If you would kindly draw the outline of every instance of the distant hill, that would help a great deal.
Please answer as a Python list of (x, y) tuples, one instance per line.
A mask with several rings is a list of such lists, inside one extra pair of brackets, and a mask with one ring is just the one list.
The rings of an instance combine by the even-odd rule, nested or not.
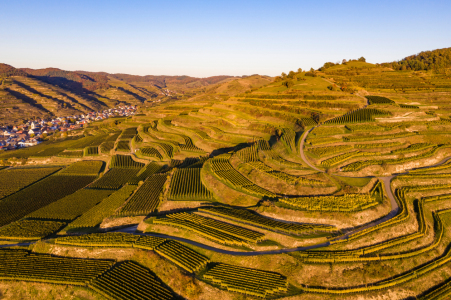
[(98, 89), (104, 88), (108, 88), (108, 77), (99, 73), (82, 72), (74, 71), (66, 71), (55, 68), (37, 69), (31, 69), (26, 68), (22, 69), (26, 73), (46, 82), (74, 91), (80, 92), (84, 89), (90, 91), (94, 91)]
[(204, 78), (199, 78), (187, 76), (157, 76), (151, 75), (143, 76), (124, 74), (111, 74), (103, 72), (69, 71), (53, 68), (38, 69), (24, 68), (18, 69), (6, 64), (0, 64), (0, 104), (4, 110), (0, 114), (0, 124), (6, 124), (19, 123), (23, 120), (33, 117), (48, 117), (56, 115), (64, 115), (77, 114), (100, 110), (122, 103), (138, 105), (148, 101), (168, 97), (174, 100), (192, 90), (217, 84), (229, 79), (233, 79), (233, 76), (215, 76)]
[(150, 75), (142, 76), (123, 74), (110, 74), (109, 76), (116, 79), (121, 80), (127, 83), (145, 83), (152, 84), (160, 88), (167, 88), (182, 89), (192, 87), (193, 85), (200, 86), (205, 86), (217, 83), (225, 79), (233, 77), (234, 76), (215, 76), (204, 78), (199, 78), (187, 76), (163, 76), (165, 75), (158, 76)]
[(17, 69), (11, 66), (6, 64), (0, 63), (0, 77), (20, 76), (27, 76), (29, 75), (25, 72), (19, 69)]

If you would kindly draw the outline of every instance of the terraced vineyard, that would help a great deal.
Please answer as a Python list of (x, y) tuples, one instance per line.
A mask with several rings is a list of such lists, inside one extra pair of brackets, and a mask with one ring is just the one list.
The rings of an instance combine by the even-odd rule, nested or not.
[[(41, 181), (3, 199), (0, 203), (0, 208), (3, 212), (0, 218), (0, 225), (2, 226), (14, 221), (16, 221), (35, 211), (71, 194), (95, 180), (96, 176), (64, 176), (52, 175)], [(48, 189), (49, 186), (53, 187), (52, 189)]]
[(395, 104), (395, 102), (394, 101), (389, 99), (385, 97), (377, 96), (366, 96), (366, 97), (368, 100), (369, 104)]
[(225, 155), (211, 159), (211, 165), (212, 169), (216, 176), (235, 187), (242, 189), (250, 193), (255, 194), (272, 197), (276, 195), (275, 194), (260, 187), (256, 185), (249, 180), (240, 173), (234, 169), (232, 165), (228, 161), (231, 156)]
[(107, 233), (105, 234), (95, 233), (87, 235), (79, 236), (71, 236), (61, 237), (55, 240), (56, 243), (59, 244), (79, 246), (104, 247), (132, 247), (134, 244), (141, 237), (125, 233)]
[(145, 147), (141, 149), (140, 150), (142, 155), (145, 156), (153, 157), (157, 158), (161, 160), (163, 158), (159, 151), (156, 148), (152, 147)]
[(0, 182), (3, 182), (0, 186), (0, 199), (5, 197), (16, 192), (37, 181), (61, 169), (57, 167), (58, 168), (16, 168), (4, 170), (0, 170)]
[(114, 148), (115, 142), (111, 141), (109, 141), (102, 143), (100, 146), (100, 150), (102, 154), (109, 154), (112, 149)]
[(216, 284), (218, 284), (230, 291), (237, 292), (248, 295), (266, 298), (268, 296), (280, 296), (288, 291), (288, 283), (286, 279), (279, 274), (229, 265), (223, 264), (219, 264), (203, 275), (204, 279), (209, 280)]
[(163, 187), (167, 179), (167, 176), (163, 174), (156, 174), (149, 177), (138, 190), (133, 196), (120, 211), (119, 214), (123, 216), (134, 215), (146, 215), (155, 211), (158, 207), (161, 202), (163, 191)]
[(104, 189), (115, 190), (120, 188), (132, 179), (138, 175), (139, 169), (118, 168), (111, 169), (103, 176), (90, 185), (90, 188), (95, 189)]
[(148, 164), (142, 169), (140, 171), (137, 175), (136, 177), (132, 178), (129, 182), (130, 184), (134, 184), (136, 185), (145, 180), (150, 176), (162, 170), (162, 167), (159, 165), (151, 162)]
[(217, 230), (237, 237), (250, 242), (257, 243), (263, 240), (264, 235), (258, 232), (254, 232), (250, 230), (231, 225), (227, 223), (220, 222), (213, 219), (208, 218), (194, 214), (184, 213), (178, 213), (176, 214), (167, 215), (169, 218), (174, 219), (184, 220)]
[(178, 169), (174, 172), (169, 190), (169, 198), (175, 200), (212, 200), (213, 196), (211, 192), (206, 188), (202, 182), (201, 177), (201, 169), (197, 168), (188, 168), (184, 169)]
[(208, 208), (200, 208), (199, 211), (205, 212), (234, 220), (242, 223), (251, 224), (251, 225), (273, 231), (278, 231), (287, 234), (295, 234), (299, 235), (308, 233), (313, 231), (328, 232), (332, 232), (336, 230), (333, 226), (329, 226), (310, 224), (305, 224), (289, 223), (272, 219), (255, 213), (249, 210), (243, 209), (237, 209), (221, 207), (210, 207)]
[(153, 224), (165, 225), (182, 228), (195, 233), (205, 238), (220, 244), (241, 246), (248, 245), (248, 243), (257, 243), (263, 240), (264, 234), (226, 223), (216, 221), (216, 220), (192, 214), (182, 213), (180, 214), (175, 214), (167, 215), (167, 218), (161, 218), (153, 220)]
[(385, 116), (390, 115), (390, 112), (377, 109), (373, 108), (365, 108), (354, 111), (353, 111), (343, 116), (338, 117), (334, 119), (326, 121), (325, 124), (337, 124), (358, 123), (374, 121), (374, 118), (380, 116)]
[(2, 250), (0, 253), (0, 276), (4, 279), (30, 281), (43, 282), (47, 282), (59, 284), (83, 285), (105, 272), (114, 264), (112, 261), (98, 260), (75, 259), (58, 257), (47, 255), (28, 253), (28, 251), (12, 250)]
[(130, 147), (130, 141), (128, 140), (122, 140), (118, 142), (116, 147), (116, 151), (125, 152), (130, 152), (131, 148)]
[(114, 214), (117, 209), (125, 202), (136, 188), (135, 186), (130, 185), (126, 185), (119, 190), (106, 197), (98, 204), (84, 212), (83, 214), (74, 221), (69, 224), (69, 228), (89, 228), (94, 227), (98, 225), (106, 218)]
[[(419, 55), (394, 63), (374, 65), (360, 60), (326, 64), (319, 70), (288, 72), (274, 78), (260, 75), (195, 79), (187, 76), (133, 76), (122, 74), (77, 73), (93, 80), (102, 75), (105, 81), (102, 89), (63, 95), (64, 88), (41, 82), (40, 76), (3, 76), (0, 80), (0, 96), (22, 109), (35, 103), (56, 114), (57, 106), (75, 116), (84, 112), (91, 97), (105, 103), (130, 103), (135, 96), (139, 98), (137, 110), (115, 118), (117, 107), (108, 112), (108, 118), (96, 117), (79, 129), (50, 134), (36, 146), (0, 152), (0, 294), (6, 299), (43, 298), (45, 293), (54, 298), (157, 299), (287, 299), (294, 300), (351, 299), (450, 299), (451, 239), (451, 85), (445, 71), (436, 68), (416, 69)], [(2, 145), (21, 129), (20, 119), (15, 128), (3, 127)], [(18, 93), (26, 95), (29, 102), (21, 105)], [(74, 127), (70, 119), (59, 122)], [(55, 70), (63, 79), (68, 74)], [(40, 126), (51, 126), (46, 119)]]
[(114, 191), (108, 190), (85, 189), (81, 189), (76, 192), (52, 203), (28, 215), (29, 218), (44, 219), (53, 219), (70, 221), (85, 213), (110, 195)]
[(120, 168), (139, 169), (145, 166), (143, 163), (136, 162), (131, 156), (127, 155), (114, 155), (111, 160), (110, 168)]
[[(112, 270), (97, 278), (90, 283), (88, 286), (108, 298), (117, 299), (119, 297), (123, 299), (144, 299), (155, 300), (153, 299), (169, 300), (174, 298), (172, 292), (163, 285), (160, 279), (149, 270), (130, 260), (119, 265)], [(130, 274), (134, 274), (131, 278)]]
[(17, 240), (37, 240), (45, 237), (57, 231), (67, 224), (63, 222), (48, 221), (34, 220), (19, 220), (21, 221), (14, 222), (0, 229), (0, 237), (4, 239)]
[(167, 258), (182, 268), (189, 272), (194, 272), (198, 271), (206, 266), (209, 261), (209, 259), (196, 252), (185, 246), (175, 241), (170, 240), (162, 243), (154, 248), (157, 253), (166, 258)]
[(90, 146), (92, 147), (88, 147), (84, 149), (84, 156), (95, 156), (99, 154), (99, 149), (98, 147)]
[(79, 161), (81, 162), (76, 162), (70, 165), (57, 174), (61, 175), (90, 175), (97, 176), (100, 172), (104, 164), (102, 161)]
[(79, 151), (75, 150), (74, 151), (68, 150), (70, 151), (64, 151), (59, 153), (58, 156), (62, 157), (71, 158), (79, 158), (83, 157), (84, 153), (83, 151)]
[(351, 211), (362, 210), (370, 208), (378, 204), (378, 201), (369, 194), (347, 194), (342, 196), (327, 196), (295, 198), (281, 198), (279, 202), (301, 209), (311, 211)]

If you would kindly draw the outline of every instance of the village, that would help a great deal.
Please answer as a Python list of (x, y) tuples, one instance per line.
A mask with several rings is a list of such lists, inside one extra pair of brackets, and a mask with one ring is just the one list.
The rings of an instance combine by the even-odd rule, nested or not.
[(107, 119), (113, 117), (126, 117), (134, 115), (138, 107), (134, 105), (120, 105), (116, 107), (97, 112), (91, 112), (86, 114), (58, 117), (50, 119), (39, 119), (24, 121), (24, 125), (8, 126), (4, 126), (0, 127), (0, 150), (12, 150), (25, 147), (35, 146), (51, 136), (62, 133), (67, 135), (70, 131), (82, 129), (90, 123)]

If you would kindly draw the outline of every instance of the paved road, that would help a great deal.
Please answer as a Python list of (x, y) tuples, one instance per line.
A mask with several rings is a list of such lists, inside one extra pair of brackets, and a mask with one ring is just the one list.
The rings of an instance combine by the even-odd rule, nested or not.
[(37, 242), (26, 242), (28, 243), (24, 243), (8, 244), (4, 244), (0, 245), (0, 248), (10, 247), (21, 246), (28, 246)]
[(303, 247), (292, 248), (263, 251), (236, 251), (226, 250), (210, 246), (187, 239), (170, 235), (149, 233), (136, 232), (138, 224), (130, 227), (115, 230), (111, 232), (121, 232), (130, 233), (135, 235), (148, 236), (161, 237), (175, 240), (190, 244), (204, 249), (213, 251), (219, 253), (231, 255), (236, 256), (253, 256), (273, 254), (278, 254), (291, 252), (302, 251), (323, 247), (329, 246), (331, 244), (329, 242)]

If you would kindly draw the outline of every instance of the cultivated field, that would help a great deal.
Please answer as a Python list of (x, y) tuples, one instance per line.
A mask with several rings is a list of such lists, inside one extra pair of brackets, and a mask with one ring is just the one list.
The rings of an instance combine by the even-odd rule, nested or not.
[[(21, 281), (28, 288), (58, 291), (63, 286), (78, 296), (82, 290), (87, 299), (345, 299), (447, 299), (451, 297), (451, 230), (451, 98), (451, 78), (429, 71), (393, 70), (386, 67), (356, 61), (313, 72), (294, 72), (284, 79), (256, 75), (240, 78), (227, 78), (210, 84), (174, 85), (186, 93), (174, 98), (166, 97), (157, 103), (149, 103), (155, 90), (118, 77), (109, 78), (110, 87), (98, 95), (113, 100), (143, 99), (136, 116), (90, 123), (80, 134), (48, 140), (34, 147), (1, 153), (0, 185), (0, 290), (7, 296)], [(29, 95), (51, 113), (57, 108), (55, 99), (66, 99), (60, 90), (49, 85), (38, 93), (29, 92), (40, 82), (32, 78), (16, 77), (10, 87), (12, 92)], [(82, 110), (90, 107), (85, 95), (72, 95), (78, 101), (74, 108)]]

